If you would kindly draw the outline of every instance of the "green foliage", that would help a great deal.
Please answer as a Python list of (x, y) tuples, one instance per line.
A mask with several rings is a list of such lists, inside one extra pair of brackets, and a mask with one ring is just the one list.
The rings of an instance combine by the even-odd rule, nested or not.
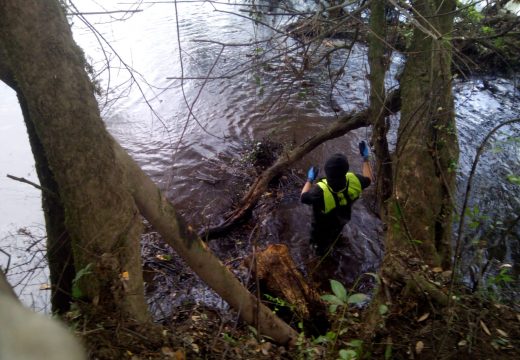
[[(353, 321), (345, 317), (350, 305), (358, 305), (364, 303), (368, 300), (368, 296), (361, 293), (354, 293), (347, 291), (343, 284), (335, 280), (330, 280), (332, 294), (325, 294), (321, 296), (322, 300), (329, 304), (329, 312), (334, 318), (334, 323), (331, 330), (324, 335), (320, 336), (313, 341), (314, 344), (321, 344), (327, 346), (327, 352), (334, 355), (337, 350), (338, 355), (337, 359), (341, 360), (350, 359), (361, 359), (363, 352), (363, 341), (351, 338), (348, 342), (341, 342), (341, 336), (347, 333), (349, 321)], [(379, 278), (377, 274), (370, 273), (369, 276), (373, 276), (378, 282)], [(339, 351), (336, 349), (341, 346)]]
[(264, 296), (268, 301), (271, 305), (274, 305), (273, 313), (279, 312), (280, 308), (286, 308), (293, 312), (295, 308), (295, 306), (294, 305), (289, 303), (283, 299), (282, 298), (274, 297), (268, 294), (264, 294)]
[(503, 267), (496, 276), (489, 277), (488, 282), (488, 286), (491, 286), (495, 285), (499, 287), (502, 287), (514, 281), (513, 276), (509, 275), (510, 269), (509, 267)]
[(460, 1), (457, 1), (457, 5), (458, 13), (455, 20), (461, 21), (462, 20), (476, 24), (480, 22), (485, 16), (476, 8), (475, 4), (469, 5)]
[(520, 186), (520, 177), (519, 175), (511, 174), (506, 177), (509, 182), (513, 184), (518, 185)]
[(383, 316), (384, 315), (388, 313), (388, 309), (389, 310), (387, 305), (383, 304), (381, 304), (378, 309), (379, 314)]
[(88, 265), (81, 269), (77, 272), (75, 277), (72, 282), (72, 297), (75, 299), (79, 299), (84, 296), (84, 295), (79, 285), (79, 281), (84, 277), (92, 273), (91, 269), (93, 265), (94, 264), (90, 263)]

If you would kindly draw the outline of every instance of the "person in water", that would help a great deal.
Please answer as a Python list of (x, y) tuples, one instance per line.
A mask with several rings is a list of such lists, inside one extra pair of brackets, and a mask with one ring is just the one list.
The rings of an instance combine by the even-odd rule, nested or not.
[(349, 164), (347, 159), (343, 154), (337, 153), (333, 155), (326, 161), (325, 168), (326, 177), (320, 179), (313, 185), (319, 173), (319, 168), (313, 166), (308, 170), (307, 179), (301, 193), (301, 202), (312, 206), (313, 214), (311, 236), (310, 243), (315, 247), (317, 256), (325, 256), (337, 241), (345, 224), (350, 220), (353, 204), (360, 196), (362, 191), (371, 184), (372, 174), (368, 160), (368, 146), (364, 140), (359, 145), (360, 153), (363, 158), (362, 175), (349, 172)]

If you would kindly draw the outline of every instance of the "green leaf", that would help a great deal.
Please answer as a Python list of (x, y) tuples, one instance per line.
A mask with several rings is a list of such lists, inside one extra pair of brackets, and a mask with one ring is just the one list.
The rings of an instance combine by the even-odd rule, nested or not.
[(359, 304), (364, 302), (368, 300), (368, 296), (364, 294), (360, 293), (357, 293), (350, 296), (349, 297), (347, 301), (350, 304)]
[(75, 282), (72, 287), (72, 295), (73, 299), (81, 299), (79, 298), (83, 297), (83, 293), (79, 287)]
[(388, 313), (388, 306), (384, 304), (383, 304), (379, 306), (378, 310), (380, 315), (384, 315)]
[(337, 310), (338, 306), (339, 305), (330, 305), (329, 307), (329, 311), (331, 314), (335, 314)]
[(343, 360), (351, 360), (356, 359), (357, 355), (355, 351), (350, 349), (346, 350), (347, 349), (341, 349), (339, 352), (340, 359)]
[(325, 336), (321, 335), (319, 337), (314, 340), (313, 339), (313, 344), (325, 344), (331, 341), (330, 340), (330, 339)]
[(331, 279), (330, 282), (333, 293), (344, 303), (347, 301), (347, 292), (344, 286), (339, 282)]
[(345, 302), (341, 301), (337, 296), (330, 294), (326, 294), (321, 296), (321, 299), (330, 304), (337, 305), (345, 305)]
[(358, 348), (362, 347), (363, 343), (363, 341), (358, 339), (355, 339), (348, 342), (347, 341), (347, 345), (353, 348)]
[(513, 184), (518, 185), (520, 185), (520, 176), (512, 174), (507, 176), (507, 180)]
[(79, 280), (85, 276), (91, 273), (92, 263), (89, 263), (88, 265), (81, 269), (77, 272), (75, 277), (72, 282), (72, 298), (77, 299), (82, 298), (84, 294), (79, 286)]

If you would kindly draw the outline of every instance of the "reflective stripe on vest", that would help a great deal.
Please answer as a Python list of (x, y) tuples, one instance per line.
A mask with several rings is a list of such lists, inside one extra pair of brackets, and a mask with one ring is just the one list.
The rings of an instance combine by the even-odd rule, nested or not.
[[(335, 200), (334, 193), (336, 195), (339, 201), (339, 206), (346, 206), (348, 202), (344, 195), (345, 189), (335, 192), (328, 186), (326, 178), (321, 180), (316, 183), (322, 189), (324, 197), (324, 208), (323, 213), (327, 214), (334, 209), (337, 205)], [(360, 196), (362, 189), (361, 183), (355, 174), (349, 171), (346, 175), (346, 188), (348, 195), (349, 200), (352, 202)]]

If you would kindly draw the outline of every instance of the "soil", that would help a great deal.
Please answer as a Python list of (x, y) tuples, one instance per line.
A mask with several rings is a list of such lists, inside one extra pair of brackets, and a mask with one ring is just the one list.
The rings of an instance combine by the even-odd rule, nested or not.
[[(85, 345), (90, 359), (297, 359), (348, 359), (348, 354), (357, 356), (350, 359), (520, 359), (520, 315), (518, 304), (501, 304), (491, 301), (491, 297), (469, 292), (465, 287), (452, 288), (453, 300), (449, 306), (440, 306), (428, 297), (407, 294), (402, 284), (385, 284), (394, 300), (373, 333), (367, 334), (365, 316), (367, 308), (352, 305), (328, 315), (329, 329), (323, 331), (323, 336), (309, 334), (280, 298), (264, 302), (302, 334), (299, 344), (290, 348), (279, 346), (257, 336), (256, 330), (241, 321), (234, 310), (230, 309), (189, 270), (171, 248), (162, 241), (150, 227), (143, 238), (142, 249), (147, 296), (153, 320), (145, 324), (111, 314), (91, 313), (91, 306), (68, 313), (68, 319)], [(270, 195), (262, 198), (248, 221), (222, 238), (211, 241), (209, 245), (235, 274), (254, 291), (254, 282), (250, 277), (251, 271), (242, 264), (251, 247), (253, 234), (258, 226), (287, 194), (298, 193), (303, 184), (304, 174), (289, 172), (271, 183)], [(414, 263), (413, 270), (422, 272), (445, 293), (449, 293), (449, 274), (439, 269), (429, 269), (426, 265)], [(269, 146), (276, 152), (281, 148), (264, 140), (262, 148), (247, 154), (263, 169), (274, 159), (269, 156)], [(255, 175), (254, 166), (242, 161), (238, 167), (247, 183)], [(360, 288), (347, 290), (355, 292)]]

